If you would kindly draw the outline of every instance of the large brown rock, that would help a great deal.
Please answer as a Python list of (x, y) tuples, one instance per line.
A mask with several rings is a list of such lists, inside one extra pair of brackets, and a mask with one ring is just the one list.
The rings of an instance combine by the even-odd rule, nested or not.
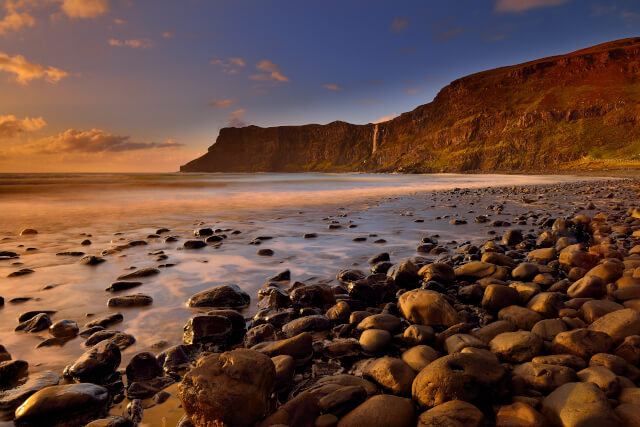
[(496, 427), (544, 427), (548, 426), (548, 422), (544, 416), (528, 404), (521, 402), (516, 402), (510, 405), (501, 406), (496, 415)]
[(479, 427), (483, 425), (484, 421), (484, 416), (480, 410), (473, 405), (467, 402), (459, 400), (452, 400), (432, 408), (420, 415), (418, 419), (417, 427), (451, 426), (452, 427)]
[(566, 366), (528, 362), (515, 367), (512, 372), (513, 382), (522, 381), (528, 387), (543, 393), (548, 393), (567, 382), (576, 381), (576, 374), (574, 370)]
[(627, 336), (634, 335), (640, 335), (640, 312), (632, 309), (624, 309), (609, 313), (601, 317), (592, 323), (589, 327), (590, 330), (603, 332), (609, 335), (613, 340), (613, 344), (618, 344), (624, 340)]
[(433, 407), (451, 400), (462, 400), (479, 405), (488, 404), (499, 398), (507, 392), (507, 383), (508, 377), (504, 368), (498, 361), (475, 354), (469, 353), (456, 353), (437, 359), (425, 367), (414, 379), (412, 389), (412, 395), (421, 407)]
[(276, 372), (272, 360), (267, 356), (257, 351), (246, 349), (239, 349), (228, 352), (211, 354), (200, 359), (195, 367), (186, 374), (178, 387), (178, 395), (188, 416), (196, 427), (212, 426), (221, 423), (236, 426), (250, 426), (265, 416), (269, 408), (269, 400), (275, 386)]
[(406, 363), (400, 359), (389, 357), (385, 357), (375, 360), (368, 364), (364, 370), (364, 376), (374, 381), (380, 385), (385, 389), (396, 395), (406, 396), (410, 394), (412, 383), (416, 375), (414, 370)]
[(508, 274), (505, 268), (497, 265), (479, 261), (473, 261), (457, 267), (454, 271), (457, 278), (470, 279), (494, 278), (497, 279), (502, 280), (506, 279)]
[(500, 334), (490, 341), (489, 345), (492, 352), (498, 356), (502, 360), (508, 362), (514, 362), (519, 363), (527, 361), (541, 353), (543, 349), (543, 340), (537, 335), (531, 332), (525, 331), (519, 331), (515, 332), (507, 332)]
[(292, 338), (274, 341), (267, 341), (254, 345), (252, 349), (266, 354), (271, 357), (274, 357), (280, 355), (288, 355), (293, 357), (298, 365), (306, 363), (311, 357), (313, 353), (312, 342), (313, 340), (311, 334), (304, 332)]
[(486, 287), (484, 293), (481, 305), (484, 308), (491, 311), (498, 311), (503, 308), (512, 305), (516, 305), (520, 303), (520, 296), (517, 290), (508, 286), (493, 284)]
[(599, 298), (606, 294), (606, 283), (601, 277), (590, 275), (586, 275), (572, 284), (567, 291), (567, 295), (572, 298)]
[(595, 354), (608, 352), (612, 346), (612, 340), (610, 336), (603, 332), (582, 328), (581, 328), (557, 334), (551, 344), (551, 348), (553, 352), (558, 354), (567, 353), (575, 355), (585, 359), (589, 358)]
[(543, 320), (543, 316), (536, 312), (530, 309), (516, 305), (512, 305), (501, 309), (498, 313), (498, 318), (501, 320), (506, 320), (510, 322), (519, 329), (530, 331), (537, 322)]
[(403, 293), (398, 300), (398, 305), (401, 312), (405, 318), (413, 323), (435, 326), (444, 326), (448, 327), (458, 323), (458, 314), (442, 295), (436, 292), (422, 289), (416, 289)]
[(622, 422), (614, 413), (604, 393), (594, 383), (566, 383), (555, 390), (544, 399), (542, 405), (542, 412), (554, 425), (566, 427), (584, 427), (588, 426), (609, 427), (622, 427)]
[(352, 427), (356, 426), (379, 427), (415, 427), (415, 411), (413, 402), (409, 399), (391, 395), (381, 394), (372, 397), (352, 410), (339, 421), (338, 427)]

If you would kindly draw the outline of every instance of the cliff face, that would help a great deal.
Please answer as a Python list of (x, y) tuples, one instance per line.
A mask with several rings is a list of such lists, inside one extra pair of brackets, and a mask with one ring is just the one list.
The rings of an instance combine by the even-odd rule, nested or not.
[(366, 171), (381, 172), (492, 171), (571, 168), (587, 160), (614, 162), (640, 160), (640, 37), (607, 43), (568, 54), (482, 72), (456, 80), (441, 90), (434, 100), (394, 119), (380, 124), (354, 125), (336, 121), (327, 125), (290, 126), (263, 128), (254, 126), (222, 129), (215, 144), (201, 157), (181, 167), (184, 172)]

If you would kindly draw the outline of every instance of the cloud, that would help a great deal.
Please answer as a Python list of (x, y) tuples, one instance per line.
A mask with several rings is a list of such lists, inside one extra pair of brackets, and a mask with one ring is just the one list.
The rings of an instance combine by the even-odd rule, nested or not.
[(343, 90), (343, 88), (335, 84), (326, 84), (322, 86), (328, 90), (337, 91)]
[(13, 138), (21, 134), (38, 130), (46, 126), (46, 122), (42, 117), (34, 118), (25, 117), (24, 119), (20, 119), (12, 115), (0, 116), (0, 139)]
[(170, 31), (165, 31), (162, 33), (162, 37), (166, 39), (173, 38), (176, 32), (173, 30), (168, 30)]
[(407, 29), (409, 25), (409, 21), (408, 18), (404, 17), (394, 17), (394, 18), (391, 24), (391, 31), (395, 32), (396, 33), (400, 33)]
[(46, 68), (39, 64), (29, 62), (21, 55), (16, 55), (12, 57), (3, 52), (0, 52), (0, 71), (14, 74), (17, 82), (23, 85), (28, 85), (31, 80), (42, 79), (50, 83), (57, 83), (63, 78), (69, 75), (66, 71), (50, 66)]
[(268, 60), (261, 60), (256, 67), (258, 70), (266, 72), (250, 76), (251, 80), (262, 81), (290, 82), (290, 78), (282, 74), (278, 65)]
[(109, 0), (57, 0), (62, 2), (61, 9), (69, 18), (93, 18), (106, 13), (109, 9)]
[(239, 109), (234, 111), (230, 114), (228, 122), (226, 126), (229, 127), (243, 127), (247, 126), (247, 123), (243, 120), (240, 118), (246, 113), (246, 109)]
[(413, 95), (418, 94), (422, 92), (422, 89), (418, 89), (414, 88), (413, 89), (409, 89), (405, 90), (405, 94), (409, 95)]
[(434, 32), (434, 36), (437, 40), (441, 41), (445, 41), (456, 37), (466, 32), (466, 29), (462, 27), (457, 27), (455, 28), (450, 28), (442, 31), (436, 32)]
[(236, 57), (234, 58), (229, 58), (229, 62), (233, 65), (240, 67), (242, 67), (246, 66), (246, 61), (242, 58)]
[(152, 48), (153, 44), (151, 40), (147, 38), (143, 39), (135, 39), (123, 40), (111, 39), (107, 42), (110, 46), (121, 47), (127, 47), (145, 49)]
[(14, 152), (26, 154), (43, 154), (48, 155), (53, 154), (76, 153), (107, 153), (154, 149), (178, 148), (184, 145), (171, 140), (162, 143), (150, 142), (142, 142), (132, 141), (129, 136), (122, 136), (110, 134), (98, 129), (93, 129), (89, 131), (69, 129), (57, 135), (47, 137), (31, 143), (20, 146), (14, 148)]
[(226, 99), (224, 100), (213, 100), (209, 102), (209, 105), (215, 107), (220, 107), (224, 108), (229, 106), (231, 105), (233, 101), (230, 99)]
[(384, 116), (374, 121), (373, 123), (376, 124), (382, 123), (393, 119), (399, 116), (395, 113), (392, 114), (387, 116)]
[(5, 35), (12, 31), (17, 31), (24, 27), (31, 27), (35, 25), (35, 20), (33, 16), (26, 12), (20, 10), (20, 7), (24, 5), (20, 2), (15, 2), (11, 0), (6, 0), (4, 6), (6, 13), (4, 17), (0, 22), (0, 35)]
[(369, 104), (372, 104), (380, 102), (380, 100), (376, 99), (361, 99), (357, 102)]
[(500, 13), (521, 13), (531, 9), (561, 5), (570, 1), (571, 0), (497, 0), (494, 7), (494, 11)]
[(125, 23), (127, 22), (122, 19), (117, 18), (113, 20), (116, 25), (122, 25), (127, 24)]

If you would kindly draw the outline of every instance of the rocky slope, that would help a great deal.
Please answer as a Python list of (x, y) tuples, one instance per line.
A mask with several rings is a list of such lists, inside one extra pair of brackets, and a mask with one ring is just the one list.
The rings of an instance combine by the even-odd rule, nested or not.
[(525, 170), (543, 170), (578, 167), (586, 163), (601, 162), (612, 164), (640, 160), (640, 84), (638, 80), (640, 69), (640, 37), (606, 43), (567, 54), (482, 72), (456, 80), (441, 90), (432, 102), (384, 123), (360, 125), (336, 122), (325, 125), (288, 126), (264, 128), (254, 126), (222, 129), (215, 144), (201, 157), (181, 167), (182, 172), (337, 171), (406, 172)]

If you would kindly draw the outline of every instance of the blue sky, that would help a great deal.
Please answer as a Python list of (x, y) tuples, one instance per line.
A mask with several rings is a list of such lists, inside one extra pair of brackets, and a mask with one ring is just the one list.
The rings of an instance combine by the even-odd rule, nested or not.
[(0, 0), (0, 139), (0, 171), (45, 170), (176, 170), (179, 164), (207, 150), (222, 126), (250, 124), (265, 126), (343, 121), (366, 123), (405, 112), (432, 100), (439, 89), (458, 77), (488, 69), (567, 52), (611, 40), (640, 35), (640, 2), (629, 0), (450, 0), (446, 1), (318, 0), (269, 1), (259, 0)]

